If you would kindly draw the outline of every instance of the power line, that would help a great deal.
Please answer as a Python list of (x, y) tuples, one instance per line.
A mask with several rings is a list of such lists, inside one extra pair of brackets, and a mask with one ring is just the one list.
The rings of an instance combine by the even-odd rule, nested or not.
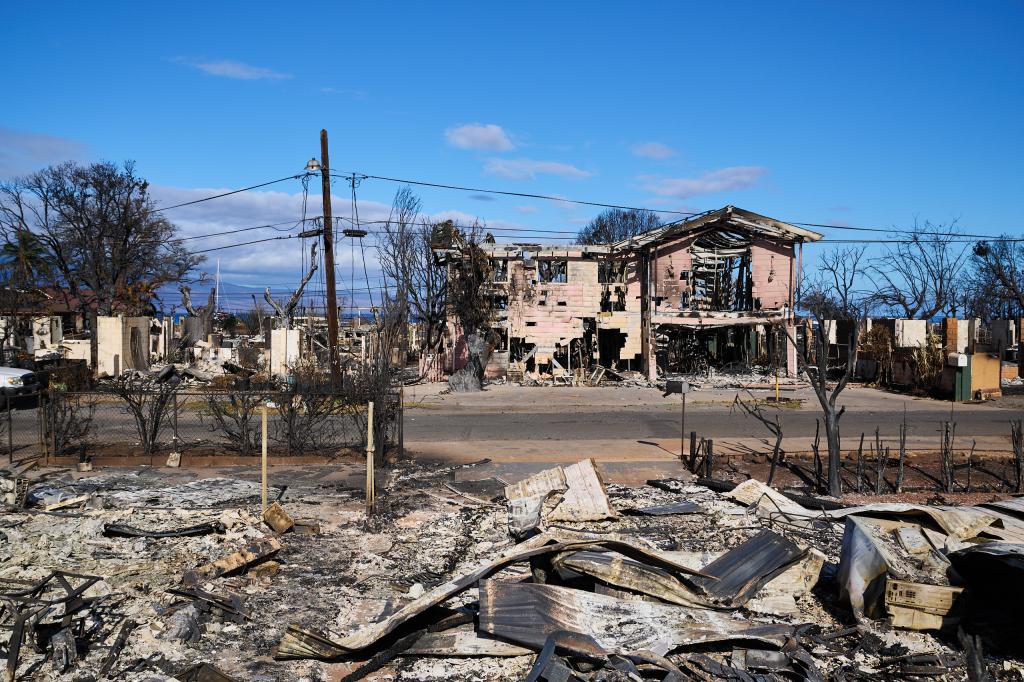
[(190, 254), (198, 254), (205, 253), (233, 248), (261, 243), (278, 240), (282, 240), (300, 238), (300, 235), (283, 235), (281, 236), (273, 237), (245, 242), (210, 248), (201, 250), (191, 251)]
[[(547, 200), (582, 205), (629, 210), (645, 210), (650, 212), (689, 216), (699, 215), (699, 212), (689, 212), (646, 208), (612, 204), (582, 200), (576, 200), (553, 196), (509, 191), (473, 188), (439, 183), (394, 178), (383, 176), (360, 174), (355, 174), (365, 178), (421, 186), (462, 191)], [(354, 174), (339, 175), (338, 177), (350, 177)]]
[(268, 224), (236, 229), (217, 233), (210, 233), (172, 239), (171, 241), (180, 242), (228, 235), (243, 232), (261, 229), (274, 228), (284, 225), (289, 225), (294, 226), (298, 224), (296, 221), (290, 220), (271, 224)]
[[(646, 207), (638, 207), (572, 199), (548, 195), (465, 187), (456, 185), (365, 174), (354, 173), (347, 176), (339, 174), (339, 177), (350, 177), (355, 174), (365, 178), (398, 183), (460, 191), (539, 199), (582, 205), (629, 210), (639, 210), (692, 217), (702, 215), (711, 211), (692, 212), (657, 209)], [(914, 231), (891, 228), (881, 228), (783, 220), (779, 219), (783, 222), (802, 227), (841, 230), (874, 232), (890, 234), (908, 234)], [(917, 234), (933, 236), (972, 237), (980, 239), (991, 239), (992, 235), (968, 234), (956, 232), (921, 231)]]
[(234, 190), (186, 202), (164, 207), (153, 209), (154, 212), (160, 212), (204, 202), (260, 188), (288, 180), (297, 179), (301, 178), (305, 174), (298, 174)]

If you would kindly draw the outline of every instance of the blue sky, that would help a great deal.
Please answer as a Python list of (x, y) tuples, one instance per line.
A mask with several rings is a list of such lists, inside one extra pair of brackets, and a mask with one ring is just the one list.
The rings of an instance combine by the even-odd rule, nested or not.
[[(1024, 154), (1024, 2), (944, 3), (650, 3), (210, 3), (55, 3), (18, 3), (6, 9), (1, 46), (7, 104), (0, 113), (0, 177), (64, 160), (134, 159), (164, 204), (295, 174), (318, 149), (319, 128), (329, 129), (333, 169), (675, 210), (701, 210), (733, 204), (785, 220), (903, 228), (918, 218), (944, 223), (956, 218), (971, 233), (1021, 232), (1006, 206), (1020, 195)], [(424, 210), (432, 216), (479, 217), (498, 228), (528, 227), (574, 232), (597, 211), (558, 203), (423, 189)], [(170, 213), (192, 235), (299, 218), (302, 187), (293, 182)], [(300, 244), (296, 240), (218, 252), (225, 279), (241, 284), (283, 286), (298, 280)], [(361, 218), (381, 218), (397, 186), (368, 179), (358, 189)], [(209, 248), (273, 233), (266, 230), (191, 242)], [(336, 213), (350, 215), (346, 186), (336, 187)], [(346, 244), (338, 255), (344, 289), (350, 260)], [(858, 235), (826, 230), (830, 238)]]

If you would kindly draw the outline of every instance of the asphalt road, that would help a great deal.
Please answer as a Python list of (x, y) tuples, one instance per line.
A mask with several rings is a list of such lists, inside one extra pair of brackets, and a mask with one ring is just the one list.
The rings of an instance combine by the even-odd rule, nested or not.
[[(472, 452), (486, 455), (490, 441), (495, 451), (514, 451), (520, 443), (556, 442), (599, 445), (613, 452), (645, 440), (658, 440), (675, 450), (680, 436), (680, 396), (664, 397), (655, 389), (575, 389), (523, 388), (504, 386), (473, 395), (443, 394), (440, 388), (407, 392), (409, 400), (404, 426), (406, 443), (432, 444), (475, 443)], [(848, 408), (840, 424), (846, 446), (863, 432), (870, 438), (878, 427), (882, 438), (894, 444), (906, 409), (909, 440), (915, 448), (938, 446), (940, 424), (950, 418), (950, 404), (861, 388), (847, 391), (842, 400)], [(769, 432), (760, 422), (730, 407), (736, 391), (720, 390), (691, 393), (685, 429), (716, 441), (747, 442), (769, 438)], [(980, 449), (1009, 450), (1009, 420), (1024, 417), (1018, 403), (1002, 407), (995, 405), (955, 405), (956, 439), (964, 447), (977, 437)], [(792, 446), (805, 449), (813, 439), (820, 410), (810, 390), (789, 391), (787, 396), (804, 401), (798, 408), (765, 408), (771, 419), (777, 415), (787, 442), (800, 441)], [(118, 404), (99, 405), (94, 416), (94, 438), (109, 443), (131, 443), (137, 440), (132, 420)], [(16, 453), (38, 449), (39, 427), (36, 409), (24, 406), (11, 412), (12, 440)], [(193, 410), (182, 410), (179, 433), (187, 442), (219, 439)], [(0, 453), (7, 449), (6, 414), (0, 413)]]
[[(526, 412), (519, 411), (499, 413), (467, 407), (454, 411), (409, 410), (405, 424), (405, 438), (416, 441), (533, 440), (574, 440), (672, 438), (680, 435), (681, 417), (678, 407), (663, 408), (641, 405), (589, 411), (563, 411), (554, 406)], [(712, 409), (690, 408), (687, 414), (687, 431), (694, 430), (707, 439), (763, 437), (768, 433), (765, 427), (751, 417), (731, 412), (727, 406)], [(961, 412), (955, 415), (958, 436), (997, 436), (1009, 433), (1008, 421), (1014, 414), (994, 407), (984, 411)], [(841, 429), (848, 434), (873, 433), (877, 426), (882, 436), (895, 437), (903, 417), (902, 412), (854, 411), (850, 410), (841, 418)], [(798, 410), (782, 409), (769, 412), (778, 415), (785, 436), (813, 438), (820, 413), (807, 409)], [(908, 416), (908, 435), (920, 437), (937, 436), (941, 422), (950, 419), (949, 405), (936, 405), (934, 409), (916, 410)]]

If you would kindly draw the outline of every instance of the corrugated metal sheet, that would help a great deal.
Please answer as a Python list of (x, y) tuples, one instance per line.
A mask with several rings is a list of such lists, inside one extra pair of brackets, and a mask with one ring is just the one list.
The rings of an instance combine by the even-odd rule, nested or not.
[(741, 605), (755, 594), (758, 589), (790, 565), (804, 556), (806, 550), (784, 537), (770, 530), (763, 530), (759, 534), (725, 554), (702, 569), (703, 573), (713, 578), (694, 578), (694, 582), (712, 597), (730, 605)]
[(479, 626), (484, 632), (534, 649), (541, 649), (550, 633), (566, 630), (590, 636), (610, 653), (625, 653), (638, 650), (649, 650), (662, 655), (684, 645), (734, 640), (761, 641), (775, 647), (782, 646), (793, 628), (783, 625), (759, 625), (725, 616), (717, 612), (642, 601), (627, 601), (583, 591), (550, 585), (514, 583), (488, 580), (481, 582)]

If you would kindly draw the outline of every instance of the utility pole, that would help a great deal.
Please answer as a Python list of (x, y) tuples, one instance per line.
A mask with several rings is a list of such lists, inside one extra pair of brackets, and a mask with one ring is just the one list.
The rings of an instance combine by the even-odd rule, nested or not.
[(336, 291), (333, 239), (333, 224), (331, 204), (331, 185), (329, 171), (328, 144), (328, 135), (326, 129), (322, 129), (320, 133), (323, 215), (323, 233), (327, 315), (328, 335), (328, 355), (332, 386), (336, 391), (340, 386), (340, 371), (338, 349), (338, 312)]

